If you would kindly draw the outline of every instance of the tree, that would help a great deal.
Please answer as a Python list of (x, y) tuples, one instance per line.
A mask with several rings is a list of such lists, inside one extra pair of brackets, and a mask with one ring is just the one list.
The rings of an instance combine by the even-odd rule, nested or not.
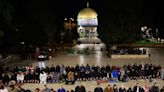
[[(133, 43), (136, 39), (136, 34), (139, 29), (140, 31), (140, 28), (142, 24), (143, 19), (142, 18), (142, 12), (143, 4), (142, 0), (137, 1), (139, 0), (132, 1), (128, 0), (121, 1), (115, 0), (113, 0), (108, 3), (105, 4), (104, 7), (100, 8), (101, 10), (99, 13), (99, 22), (100, 26), (98, 28), (99, 35), (103, 42), (107, 44), (107, 45), (111, 44), (128, 43)], [(104, 14), (106, 15), (101, 15)]]
[[(65, 20), (63, 27), (64, 25), (64, 30), (66, 34), (65, 36), (66, 38), (65, 42), (66, 40), (66, 44), (67, 42), (71, 44), (70, 45), (72, 44), (73, 40), (77, 40), (78, 38), (78, 34), (76, 30), (76, 28), (77, 24), (75, 23), (74, 22), (74, 21), (69, 20), (67, 23)], [(71, 21), (71, 22), (70, 23), (70, 21)]]
[(41, 47), (44, 46), (45, 46), (45, 43), (46, 45), (48, 39), (43, 27), (39, 22), (40, 21), (34, 20), (36, 19), (31, 19), (29, 18), (28, 20), (27, 18), (25, 23), (23, 23), (22, 30), (20, 30), (19, 35), (20, 33), (19, 38), (20, 39), (26, 43), (27, 44), (28, 44)]
[(1, 45), (2, 48), (3, 46), (3, 51), (5, 51), (14, 50), (17, 46), (18, 44), (16, 34), (15, 27), (13, 21), (13, 16), (15, 12), (15, 10), (11, 2), (11, 0), (0, 0), (0, 28), (2, 35), (1, 42), (2, 40)]
[[(29, 3), (31, 4), (33, 8), (30, 7), (31, 11), (28, 12), (33, 15), (32, 16), (32, 17), (39, 22), (46, 35), (47, 39), (47, 45), (50, 47), (52, 47), (53, 43), (57, 42), (58, 41), (54, 41), (57, 39), (53, 39), (55, 38), (53, 37), (58, 35), (59, 32), (56, 31), (58, 31), (56, 17), (53, 13), (54, 12), (52, 8), (52, 3), (53, 5), (52, 1), (48, 0), (49, 1), (43, 1), (37, 0), (33, 1), (33, 0)], [(56, 32), (57, 34), (55, 34)]]

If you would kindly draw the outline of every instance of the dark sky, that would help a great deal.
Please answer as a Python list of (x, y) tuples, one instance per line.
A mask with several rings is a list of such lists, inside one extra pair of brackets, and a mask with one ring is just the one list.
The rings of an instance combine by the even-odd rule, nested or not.
[[(26, 40), (27, 38), (29, 42), (34, 39), (32, 38), (33, 36), (35, 41), (35, 36), (41, 32), (40, 34), (44, 34), (40, 36), (39, 40), (42, 38), (44, 41), (45, 32), (50, 31), (60, 32), (60, 31), (64, 30), (63, 23), (64, 25), (64, 19), (65, 17), (69, 18), (72, 17), (76, 19), (77, 17), (78, 12), (87, 6), (87, 1), (89, 1), (90, 5), (90, 7), (97, 11), (98, 15), (98, 21), (99, 25), (98, 27), (98, 31), (102, 32), (109, 31), (113, 30), (115, 33), (120, 32), (120, 29), (124, 28), (123, 31), (132, 30), (140, 30), (140, 27), (143, 26), (147, 25), (152, 27), (159, 28), (159, 33), (164, 34), (164, 6), (162, 0), (0, 0), (0, 14), (0, 18), (4, 18), (6, 24), (6, 20), (14, 26), (16, 25), (14, 24), (21, 24), (24, 26), (20, 26), (20, 34), (24, 36), (19, 38), (23, 38), (27, 35)], [(1, 17), (1, 15), (5, 16), (5, 12), (9, 17)], [(9, 27), (4, 27), (6, 28), (5, 30), (10, 30)], [(32, 32), (33, 35), (31, 37), (26, 34), (29, 34), (30, 36)], [(12, 19), (12, 21), (10, 21), (10, 15), (11, 15)], [(6, 31), (6, 34), (11, 34), (13, 33), (8, 33), (8, 31)], [(2, 8), (2, 4), (4, 4), (4, 7)], [(8, 42), (13, 42), (9, 40)], [(7, 37), (10, 38), (10, 35)], [(12, 5), (7, 5), (10, 4)], [(57, 34), (59, 33), (54, 33)]]
[[(90, 3), (90, 7), (97, 11), (99, 15), (101, 15), (102, 16), (98, 18), (104, 17), (108, 18), (108, 17), (104, 15), (110, 15), (110, 13), (113, 13), (109, 11), (112, 9), (116, 9), (120, 10), (125, 8), (122, 7), (127, 6), (135, 8), (141, 8), (140, 10), (138, 9), (140, 14), (144, 20), (145, 25), (150, 25), (163, 26), (164, 20), (163, 13), (163, 7), (162, 3), (157, 0), (152, 1), (148, 0), (12, 0), (12, 1), (16, 8), (15, 7), (17, 14), (16, 12), (16, 16), (20, 18), (20, 17), (24, 18), (29, 17), (33, 17), (38, 14), (39, 15), (43, 15), (48, 13), (50, 16), (54, 16), (57, 20), (61, 22), (66, 17), (71, 17), (76, 18), (79, 11), (87, 6), (87, 1), (91, 2)], [(122, 13), (124, 13), (123, 11)]]

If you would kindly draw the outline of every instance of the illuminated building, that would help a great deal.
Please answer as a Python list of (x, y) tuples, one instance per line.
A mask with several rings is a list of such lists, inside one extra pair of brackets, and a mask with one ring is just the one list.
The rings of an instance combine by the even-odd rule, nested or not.
[(78, 14), (77, 19), (77, 25), (78, 23), (77, 32), (78, 30), (79, 37), (78, 41), (82, 43), (99, 43), (102, 41), (97, 37), (98, 35), (97, 31), (98, 21), (98, 17), (97, 19), (98, 15), (97, 12), (91, 8), (89, 8), (89, 3), (87, 3), (87, 8), (82, 9)]

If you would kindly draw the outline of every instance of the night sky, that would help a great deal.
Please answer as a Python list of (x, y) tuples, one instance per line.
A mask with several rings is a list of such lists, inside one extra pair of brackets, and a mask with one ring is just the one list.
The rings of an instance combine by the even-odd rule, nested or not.
[[(134, 42), (137, 38), (136, 34), (141, 30), (141, 27), (146, 26), (153, 28), (153, 29), (158, 28), (160, 36), (158, 37), (164, 38), (164, 6), (161, 0), (152, 0), (154, 1), (146, 0), (0, 0), (0, 32), (2, 36), (0, 38), (0, 46), (5, 49), (15, 46), (16, 48), (20, 41), (24, 41), (29, 44), (39, 46), (39, 44), (44, 45), (48, 43), (48, 41), (52, 41), (56, 43), (60, 42), (59, 36), (61, 31), (66, 31), (67, 32), (64, 28), (64, 18), (68, 18), (72, 17), (76, 20), (79, 11), (87, 7), (87, 2), (89, 2), (89, 6), (95, 10), (98, 14), (98, 33), (100, 39), (105, 39), (107, 43), (109, 40), (114, 41), (120, 42), (131, 40), (130, 42)], [(77, 39), (78, 34), (77, 33), (76, 28), (73, 28), (76, 35), (73, 39)], [(14, 31), (18, 29), (20, 31)], [(67, 39), (67, 37), (64, 38)]]
[[(37, 34), (39, 30), (42, 30), (46, 32), (46, 30), (55, 30), (52, 28), (56, 27), (59, 31), (63, 30), (64, 18), (68, 18), (72, 17), (76, 20), (79, 11), (87, 7), (87, 2), (89, 1), (89, 6), (95, 10), (98, 14), (98, 23), (99, 21), (98, 31), (100, 30), (104, 30), (108, 31), (110, 29), (115, 31), (115, 27), (118, 31), (121, 29), (121, 26), (124, 26), (124, 31), (126, 30), (141, 30), (139, 29), (143, 26), (149, 26), (153, 28), (158, 28), (162, 35), (164, 33), (163, 28), (164, 30), (164, 16), (163, 11), (164, 7), (160, 1), (138, 0), (1, 0), (1, 4), (5, 1), (8, 3), (2, 8), (7, 10), (7, 8), (4, 7), (6, 7), (10, 8), (10, 12), (12, 12), (8, 15), (12, 16), (12, 20), (11, 21), (13, 25), (18, 24), (18, 25), (23, 24), (22, 28), (25, 30), (21, 32), (28, 32), (28, 30)], [(128, 29), (127, 27), (131, 28), (132, 29)], [(26, 35), (26, 33), (23, 34)]]
[[(136, 8), (138, 7), (142, 8), (140, 10), (140, 14), (142, 14), (142, 18), (144, 19), (144, 23), (147, 24), (153, 25), (162, 26), (164, 18), (163, 17), (162, 10), (163, 12), (163, 7), (162, 3), (157, 0), (158, 1), (140, 0), (122, 0), (124, 1), (116, 0), (13, 0), (10, 2), (12, 2), (14, 6), (17, 13), (16, 14), (17, 18), (18, 16), (20, 20), (21, 19), (20, 17), (24, 18), (29, 17), (33, 17), (37, 14), (40, 14), (44, 15), (44, 13), (49, 13), (49, 15), (51, 15), (58, 18), (55, 18), (60, 22), (66, 17), (71, 17), (76, 18), (78, 13), (81, 9), (85, 8), (86, 6), (87, 1), (91, 2), (90, 3), (90, 7), (94, 9), (98, 12), (98, 14), (103, 16), (104, 15), (110, 14), (110, 8), (114, 9), (119, 7), (121, 10), (124, 6), (125, 5), (132, 5), (136, 2), (139, 2), (135, 4)], [(123, 6), (117, 6), (119, 3), (119, 5), (121, 4)], [(123, 11), (122, 13), (124, 13)]]

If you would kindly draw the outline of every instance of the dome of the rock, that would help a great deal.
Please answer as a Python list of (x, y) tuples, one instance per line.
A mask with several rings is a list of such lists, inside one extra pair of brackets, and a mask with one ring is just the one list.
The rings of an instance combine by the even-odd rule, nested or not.
[(79, 12), (77, 17), (79, 18), (77, 19), (84, 19), (93, 18), (97, 18), (98, 15), (96, 11), (91, 8), (85, 8), (83, 9)]

